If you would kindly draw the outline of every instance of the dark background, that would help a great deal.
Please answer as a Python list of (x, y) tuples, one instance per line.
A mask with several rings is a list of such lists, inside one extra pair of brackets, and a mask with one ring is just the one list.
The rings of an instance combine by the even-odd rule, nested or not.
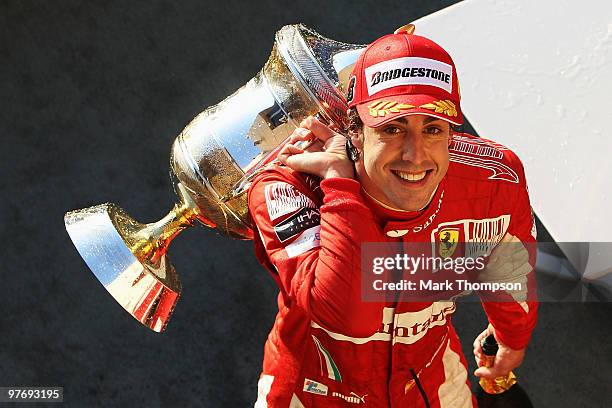
[[(168, 175), (169, 150), (174, 138), (199, 111), (224, 99), (257, 73), (269, 56), (275, 32), (286, 24), (302, 22), (328, 37), (345, 42), (366, 43), (410, 21), (440, 9), (454, 1), (283, 2), (111, 1), (63, 1), (43, 2), (3, 0), (0, 4), (0, 129), (2, 143), (0, 189), (2, 193), (0, 291), (0, 386), (64, 386), (66, 406), (173, 406), (240, 407), (253, 405), (261, 362), (263, 344), (275, 314), (277, 291), (273, 282), (255, 260), (251, 242), (234, 241), (202, 227), (187, 230), (172, 244), (171, 257), (182, 279), (184, 292), (167, 330), (162, 336), (146, 329), (124, 312), (97, 282), (75, 250), (63, 226), (64, 212), (112, 200), (142, 222), (157, 220), (173, 205), (175, 198)], [(539, 324), (525, 362), (517, 374), (538, 407), (611, 406), (611, 304), (547, 304), (542, 304)], [(472, 339), (485, 327), (486, 320), (478, 304), (462, 304), (454, 319), (470, 364)]]

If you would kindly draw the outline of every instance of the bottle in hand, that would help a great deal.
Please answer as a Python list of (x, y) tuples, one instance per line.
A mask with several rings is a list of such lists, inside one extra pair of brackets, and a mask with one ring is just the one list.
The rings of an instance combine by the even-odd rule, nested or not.
[[(506, 376), (498, 377), (493, 380), (481, 378), (475, 394), (479, 408), (534, 408), (527, 394), (517, 383), (517, 378), (511, 370)], [(494, 363), (495, 357), (499, 347), (493, 335), (490, 335), (483, 340), (481, 344), (484, 357), (479, 361), (479, 366), (491, 367)]]

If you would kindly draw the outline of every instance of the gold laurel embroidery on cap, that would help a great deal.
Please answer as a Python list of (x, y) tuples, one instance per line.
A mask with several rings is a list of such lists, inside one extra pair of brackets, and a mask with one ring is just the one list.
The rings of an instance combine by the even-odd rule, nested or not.
[(441, 100), (439, 101), (434, 101), (434, 102), (418, 106), (421, 108), (429, 109), (433, 110), (437, 113), (442, 113), (454, 117), (458, 116), (455, 104), (449, 100)]
[(370, 115), (373, 117), (383, 117), (391, 113), (398, 113), (402, 110), (412, 109), (416, 106), (407, 104), (400, 103), (393, 101), (378, 101), (368, 106)]

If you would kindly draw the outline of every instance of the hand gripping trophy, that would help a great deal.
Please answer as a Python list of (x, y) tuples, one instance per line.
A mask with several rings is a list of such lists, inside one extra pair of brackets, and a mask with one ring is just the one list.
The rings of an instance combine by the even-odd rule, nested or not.
[(137, 222), (118, 206), (109, 203), (70, 212), (65, 215), (66, 229), (78, 251), (96, 277), (121, 306), (145, 326), (157, 332), (164, 331), (181, 291), (180, 280), (167, 255), (168, 245), (182, 230), (199, 222), (234, 238), (252, 240), (253, 232), (247, 216), (246, 192), (253, 177), (273, 161), (280, 146), (305, 117), (315, 115), (340, 130), (347, 127), (347, 105), (344, 95), (352, 66), (365, 46), (341, 43), (324, 37), (302, 25), (289, 25), (277, 32), (271, 55), (261, 71), (244, 86), (220, 103), (205, 110), (193, 119), (176, 138), (171, 149), (170, 166), (174, 188), (179, 200), (172, 210), (158, 222), (147, 224)]

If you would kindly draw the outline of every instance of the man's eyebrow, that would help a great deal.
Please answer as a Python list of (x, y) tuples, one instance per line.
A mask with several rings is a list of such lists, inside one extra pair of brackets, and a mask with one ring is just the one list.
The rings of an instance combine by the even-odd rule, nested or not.
[(408, 124), (408, 120), (404, 117), (399, 117), (401, 118), (397, 118), (392, 121), (396, 121), (401, 123), (404, 124)]
[[(443, 119), (436, 117), (431, 116), (427, 116), (423, 121), (423, 125), (425, 125), (431, 122), (439, 120), (443, 120)], [(408, 124), (408, 122), (407, 117), (401, 117), (393, 120), (394, 121), (399, 122), (403, 124)]]
[(433, 121), (439, 120), (443, 120), (442, 119), (435, 117), (429, 116), (423, 120), (423, 123), (424, 125), (429, 123)]

